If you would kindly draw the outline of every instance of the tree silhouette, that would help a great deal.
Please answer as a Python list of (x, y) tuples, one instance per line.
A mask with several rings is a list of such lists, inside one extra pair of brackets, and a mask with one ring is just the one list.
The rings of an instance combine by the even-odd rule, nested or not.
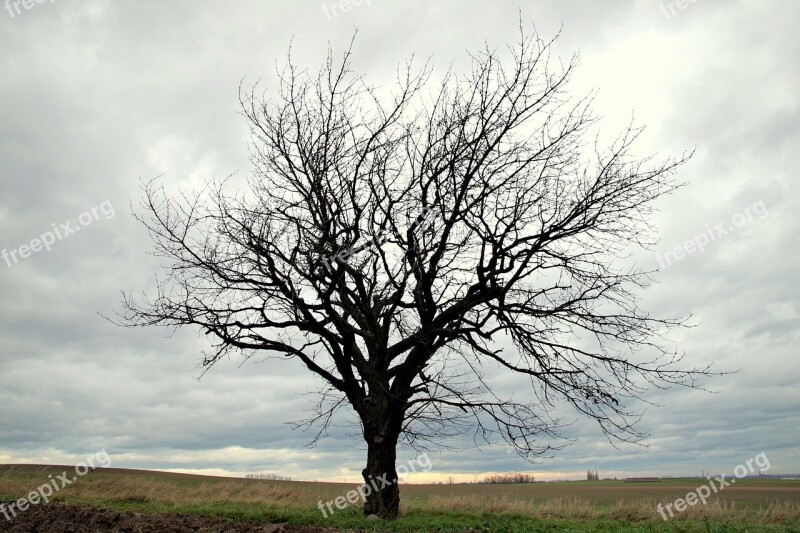
[[(231, 352), (297, 358), (324, 383), (312, 423), (322, 436), (340, 407), (357, 414), (368, 453), (364, 479), (397, 480), (395, 465), (398, 442), (420, 447), (443, 444), (470, 431), (477, 442), (505, 441), (528, 460), (564, 446), (562, 421), (550, 414), (562, 402), (597, 422), (611, 441), (637, 441), (647, 435), (636, 426), (639, 415), (625, 406), (651, 386), (692, 385), (708, 368), (677, 368), (679, 360), (660, 335), (683, 320), (653, 318), (638, 308), (635, 292), (647, 284), (650, 272), (623, 264), (628, 248), (653, 245), (655, 233), (648, 221), (654, 200), (676, 188), (674, 172), (689, 156), (661, 161), (634, 158), (629, 150), (642, 129), (630, 126), (607, 148), (585, 149), (585, 140), (596, 120), (591, 111), (592, 95), (574, 99), (565, 90), (578, 58), (555, 65), (550, 58), (552, 43), (520, 28), (520, 40), (503, 52), (487, 48), (471, 56), (471, 68), (462, 76), (450, 71), (434, 84), (431, 65), (398, 67), (395, 91), (373, 87), (351, 70), (352, 43), (339, 61), (331, 51), (316, 76), (298, 69), (289, 57), (272, 100), (241, 89), (240, 103), (252, 135), (251, 156), (254, 172), (246, 192), (230, 192), (223, 180), (194, 195), (170, 197), (155, 180), (143, 184), (143, 212), (136, 216), (150, 231), (157, 253), (169, 261), (155, 296), (134, 299), (126, 293), (122, 324), (197, 327), (209, 336), (212, 348), (202, 362), (207, 368)], [(389, 518), (397, 516), (400, 490), (394, 482), (367, 496), (363, 512)], [(530, 395), (505, 398), (495, 390), (489, 370), (529, 378)]]

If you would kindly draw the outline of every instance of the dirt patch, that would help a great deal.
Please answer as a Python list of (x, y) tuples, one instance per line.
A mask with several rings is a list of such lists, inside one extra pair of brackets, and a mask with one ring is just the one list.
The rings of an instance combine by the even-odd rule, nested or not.
[(0, 513), (0, 532), (27, 533), (92, 533), (101, 532), (130, 533), (149, 532), (172, 533), (199, 532), (210, 533), (332, 533), (338, 530), (326, 528), (308, 528), (252, 522), (238, 522), (222, 519), (174, 514), (147, 515), (131, 512), (118, 512), (99, 508), (53, 503), (53, 504), (33, 506), (9, 521)]

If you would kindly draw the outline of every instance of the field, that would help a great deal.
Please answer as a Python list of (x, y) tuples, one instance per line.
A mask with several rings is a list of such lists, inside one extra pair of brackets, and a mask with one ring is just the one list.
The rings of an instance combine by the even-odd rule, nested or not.
[[(112, 523), (145, 525), (119, 527), (118, 531), (264, 531), (263, 524), (289, 522), (288, 531), (328, 531), (332, 528), (372, 531), (509, 532), (549, 531), (800, 531), (800, 480), (743, 479), (711, 497), (707, 506), (696, 505), (665, 522), (655, 508), (659, 502), (668, 504), (701, 486), (705, 479), (674, 479), (651, 483), (626, 483), (615, 481), (539, 483), (516, 485), (402, 485), (402, 518), (390, 523), (364, 520), (357, 503), (324, 519), (317, 502), (328, 502), (356, 487), (350, 484), (253, 480), (113, 469), (97, 469), (54, 494), (49, 504), (35, 506), (8, 523), (0, 514), (0, 531), (30, 531), (34, 526), (29, 521), (53, 521), (48, 512), (94, 523), (90, 530), (109, 531), (95, 515), (104, 512), (87, 508), (108, 509), (103, 519)], [(72, 468), (59, 466), (0, 466), (0, 502), (11, 503), (66, 471), (73, 476)], [(184, 529), (166, 529), (155, 520), (167, 520), (169, 524), (196, 524)]]

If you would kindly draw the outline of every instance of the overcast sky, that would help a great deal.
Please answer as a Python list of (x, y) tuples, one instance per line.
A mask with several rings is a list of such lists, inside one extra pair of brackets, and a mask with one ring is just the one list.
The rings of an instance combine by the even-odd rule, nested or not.
[[(700, 0), (671, 7), (656, 0), (621, 2), (496, 2), (368, 0), (346, 11), (333, 1), (124, 1), (54, 0), (0, 10), (0, 229), (0, 392), (0, 463), (74, 463), (105, 447), (115, 466), (239, 475), (267, 471), (312, 480), (357, 481), (366, 458), (360, 441), (341, 429), (311, 450), (303, 445), (312, 435), (289, 428), (311, 405), (315, 381), (295, 363), (223, 361), (201, 379), (198, 364), (206, 341), (194, 331), (130, 330), (114, 326), (99, 316), (119, 309), (120, 290), (148, 290), (160, 266), (147, 235), (131, 216), (130, 202), (139, 202), (139, 181), (161, 175), (169, 188), (195, 185), (210, 177), (248, 176), (247, 128), (237, 109), (240, 79), (274, 88), (274, 65), (283, 61), (291, 41), (297, 63), (315, 69), (323, 61), (328, 44), (340, 51), (358, 28), (353, 65), (373, 83), (391, 83), (395, 65), (412, 55), (432, 58), (438, 67), (466, 65), (466, 50), (507, 44), (515, 35), (519, 13), (546, 38), (564, 29), (554, 48), (565, 60), (578, 50), (583, 58), (572, 87), (576, 94), (599, 88), (594, 111), (603, 116), (602, 130), (611, 134), (634, 117), (648, 128), (636, 152), (669, 155), (696, 148), (696, 154), (679, 176), (690, 184), (659, 204), (660, 245), (639, 257), (647, 266), (663, 265), (656, 284), (643, 293), (642, 307), (661, 317), (692, 313), (697, 327), (673, 334), (689, 365), (715, 362), (715, 369), (740, 372), (706, 381), (715, 394), (683, 389), (649, 394), (643, 426), (652, 432), (646, 447), (612, 448), (592, 422), (577, 417), (567, 432), (577, 442), (541, 464), (529, 465), (504, 446), (432, 454), (433, 474), (467, 480), (485, 472), (530, 470), (543, 479), (580, 477), (589, 467), (609, 476), (727, 472), (762, 451), (769, 457), (772, 472), (800, 472), (800, 307), (798, 233), (800, 226), (800, 119), (798, 115), (800, 2)], [(62, 237), (37, 252), (19, 248), (55, 229)], [(402, 450), (399, 462), (413, 458), (413, 450)]]

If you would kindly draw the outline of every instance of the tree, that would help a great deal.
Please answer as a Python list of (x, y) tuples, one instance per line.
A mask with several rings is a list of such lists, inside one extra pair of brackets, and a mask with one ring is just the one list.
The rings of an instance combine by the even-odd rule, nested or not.
[(263, 474), (246, 474), (244, 479), (268, 480), (273, 481), (291, 481), (293, 478), (276, 474), (268, 473)]
[(533, 475), (525, 473), (505, 473), (486, 476), (481, 483), (488, 484), (510, 484), (531, 483), (535, 483), (535, 478)]
[[(554, 67), (549, 58), (552, 44), (521, 28), (519, 41), (503, 53), (487, 48), (471, 56), (471, 69), (462, 77), (449, 71), (434, 85), (431, 64), (399, 67), (395, 92), (371, 86), (351, 70), (352, 43), (339, 61), (331, 51), (317, 76), (298, 69), (289, 58), (272, 101), (240, 87), (240, 103), (252, 135), (251, 154), (254, 172), (246, 192), (229, 192), (225, 181), (213, 181), (201, 192), (172, 197), (154, 180), (143, 184), (143, 211), (138, 215), (168, 266), (154, 297), (125, 295), (121, 323), (131, 326), (196, 326), (212, 340), (202, 363), (207, 369), (231, 352), (298, 359), (323, 382), (318, 406), (309, 422), (323, 434), (340, 407), (357, 414), (368, 453), (363, 478), (397, 480), (395, 465), (398, 442), (417, 447), (442, 444), (471, 430), (479, 443), (504, 441), (529, 460), (563, 447), (562, 423), (550, 413), (562, 401), (598, 424), (611, 441), (638, 441), (647, 435), (636, 426), (637, 414), (625, 406), (652, 386), (693, 385), (709, 368), (677, 368), (680, 358), (665, 346), (661, 334), (684, 320), (653, 318), (638, 308), (635, 291), (645, 286), (650, 272), (621, 264), (628, 247), (652, 245), (655, 232), (647, 220), (656, 199), (678, 187), (673, 174), (689, 156), (661, 161), (633, 158), (629, 149), (642, 130), (631, 125), (607, 148), (584, 153), (584, 141), (596, 120), (591, 113), (592, 95), (572, 99), (566, 89), (578, 57)], [(532, 388), (529, 398), (505, 398), (495, 392), (488, 370), (529, 377)], [(394, 482), (367, 497), (363, 512), (389, 518), (397, 516), (400, 490)]]

